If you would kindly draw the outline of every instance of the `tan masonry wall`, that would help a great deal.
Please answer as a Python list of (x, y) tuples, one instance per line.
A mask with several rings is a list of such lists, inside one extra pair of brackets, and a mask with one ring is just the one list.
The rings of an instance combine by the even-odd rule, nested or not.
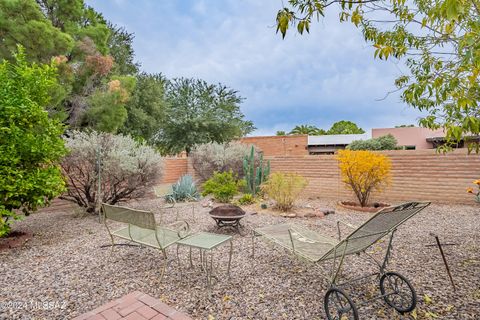
[(188, 167), (188, 158), (163, 158), (163, 175), (161, 179), (160, 183), (173, 183), (177, 181), (179, 177), (189, 172)]
[(308, 135), (295, 135), (293, 136), (270, 136), (248, 137), (242, 138), (240, 142), (248, 144), (253, 144), (259, 148), (263, 151), (264, 156), (285, 156), (308, 155)]
[[(386, 151), (381, 153), (388, 155), (392, 162), (392, 183), (384, 192), (373, 197), (372, 201), (382, 201), (395, 202), (415, 200), (425, 200), (443, 203), (473, 203), (472, 195), (466, 193), (466, 187), (473, 187), (472, 181), (480, 177), (480, 155), (472, 154), (468, 156), (465, 149), (455, 151), (446, 155), (436, 154), (434, 150), (400, 151)], [(309, 183), (304, 195), (311, 198), (342, 200), (347, 199), (353, 199), (353, 194), (346, 189), (341, 181), (338, 167), (334, 155), (326, 155), (322, 156), (284, 157), (267, 157), (271, 161), (272, 171), (295, 172), (307, 178)]]
[[(432, 150), (385, 151), (380, 153), (386, 154), (392, 160), (392, 184), (381, 194), (374, 195), (371, 201), (386, 201), (391, 203), (414, 200), (426, 200), (441, 203), (461, 203), (469, 204), (473, 203), (473, 196), (466, 193), (466, 187), (474, 187), (472, 181), (480, 178), (480, 155), (473, 154), (468, 155), (464, 148), (445, 155), (436, 153)], [(337, 161), (334, 155), (293, 155), (289, 156), (265, 156), (271, 163), (272, 172), (295, 172), (309, 179), (309, 184), (304, 193), (304, 197), (311, 198), (342, 200), (353, 200), (353, 195), (346, 189), (341, 181)], [(166, 158), (165, 163), (165, 173), (161, 183), (173, 183), (182, 175), (186, 173), (196, 175), (187, 158)]]

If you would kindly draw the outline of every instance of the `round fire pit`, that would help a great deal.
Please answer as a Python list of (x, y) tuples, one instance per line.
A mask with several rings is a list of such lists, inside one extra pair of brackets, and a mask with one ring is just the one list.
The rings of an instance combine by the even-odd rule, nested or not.
[(241, 227), (240, 220), (245, 216), (245, 212), (240, 207), (233, 205), (230, 204), (226, 205), (222, 205), (217, 207), (213, 209), (209, 212), (210, 216), (214, 219), (216, 223), (218, 228), (227, 227), (231, 227), (236, 229), (240, 233), (239, 227)]

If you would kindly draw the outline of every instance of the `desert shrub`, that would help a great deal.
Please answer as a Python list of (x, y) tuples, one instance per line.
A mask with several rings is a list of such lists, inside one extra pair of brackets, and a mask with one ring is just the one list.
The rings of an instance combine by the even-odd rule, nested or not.
[(73, 131), (64, 139), (70, 152), (62, 163), (62, 168), (67, 178), (67, 191), (62, 198), (76, 203), (80, 206), (85, 208), (87, 212), (95, 212), (96, 205), (98, 200), (98, 181), (100, 178), (101, 194), (101, 202), (112, 204), (122, 201), (142, 197), (146, 190), (154, 184), (161, 172), (162, 164), (160, 155), (152, 148), (144, 144), (134, 141), (130, 136), (116, 135), (106, 133)]
[(227, 172), (215, 172), (212, 177), (205, 182), (202, 187), (203, 189), (202, 195), (204, 196), (212, 194), (217, 201), (225, 203), (229, 203), (238, 192), (239, 188), (243, 187), (244, 182), (241, 180), (238, 181), (236, 177), (232, 171)]
[[(243, 144), (239, 142), (224, 143), (226, 144), (212, 143), (197, 145), (190, 154), (193, 167), (202, 180), (205, 181), (211, 177), (216, 172), (225, 172), (232, 171), (234, 175), (239, 178), (243, 178), (243, 164), (244, 158), (250, 151), (251, 145)], [(259, 151), (255, 148), (256, 158), (259, 159), (258, 155)]]
[(392, 134), (388, 134), (380, 137), (364, 140), (358, 140), (354, 141), (347, 146), (347, 149), (352, 150), (393, 150), (398, 149), (397, 144), (397, 140)]
[(0, 211), (0, 237), (8, 234), (11, 228), (11, 221), (22, 218), (22, 213), (26, 215), (40, 207), (48, 205), (51, 200), (65, 190), (65, 184), (59, 166), (59, 162), (66, 152), (61, 136), (64, 131), (63, 125), (57, 121), (50, 118), (45, 108), (50, 102), (51, 91), (58, 85), (56, 78), (56, 69), (54, 65), (37, 65), (28, 63), (21, 47), (18, 54), (14, 55), (14, 62), (4, 61), (0, 63)]
[(255, 199), (253, 195), (248, 193), (244, 194), (243, 193), (242, 197), (238, 199), (238, 204), (242, 205), (246, 205), (254, 203)]
[(197, 201), (200, 197), (199, 193), (191, 175), (182, 175), (176, 183), (172, 185), (172, 193), (165, 197), (168, 202), (194, 201)]
[(362, 151), (340, 150), (337, 157), (341, 173), (341, 177), (346, 186), (353, 191), (359, 202), (362, 207), (367, 206), (371, 193), (375, 191), (380, 192), (389, 184), (390, 180), (391, 161), (387, 156), (367, 151)]
[(475, 199), (479, 204), (480, 202), (480, 179), (476, 179), (478, 180), (473, 181), (473, 185), (474, 183), (476, 186), (475, 191), (473, 187), (471, 187), (467, 188), (467, 192), (473, 194), (475, 198)]
[(285, 173), (277, 172), (269, 175), (269, 179), (263, 184), (261, 188), (269, 198), (273, 199), (276, 203), (276, 207), (282, 211), (286, 211), (290, 210), (293, 206), (295, 201), (307, 185), (308, 181), (303, 177), (297, 174), (293, 173)]

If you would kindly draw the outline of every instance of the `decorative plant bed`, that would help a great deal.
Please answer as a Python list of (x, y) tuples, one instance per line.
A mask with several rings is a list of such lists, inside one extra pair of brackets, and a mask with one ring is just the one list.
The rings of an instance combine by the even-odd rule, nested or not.
[(358, 203), (351, 201), (342, 201), (338, 202), (338, 205), (344, 208), (351, 210), (365, 212), (376, 212), (382, 209), (383, 208), (390, 206), (390, 204), (383, 203), (379, 203), (377, 202), (365, 207), (361, 207)]
[(214, 219), (216, 223), (218, 228), (227, 227), (231, 227), (236, 229), (239, 234), (241, 226), (240, 221), (245, 215), (245, 211), (239, 207), (231, 204), (223, 205), (217, 207), (213, 209), (209, 212), (210, 216)]
[(10, 249), (22, 247), (23, 245), (33, 237), (33, 233), (26, 231), (27, 232), (21, 231), (14, 231), (4, 238), (0, 239), (0, 251)]

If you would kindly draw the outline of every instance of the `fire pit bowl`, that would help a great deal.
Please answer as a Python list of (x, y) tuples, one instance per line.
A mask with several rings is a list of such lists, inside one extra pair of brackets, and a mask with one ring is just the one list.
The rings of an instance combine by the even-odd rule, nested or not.
[(246, 214), (244, 210), (239, 207), (234, 205), (229, 204), (227, 205), (222, 205), (217, 207), (213, 209), (209, 212), (210, 216), (214, 219), (216, 223), (218, 228), (227, 227), (231, 227), (236, 229), (240, 233), (239, 228), (243, 226), (241, 226), (240, 221)]

